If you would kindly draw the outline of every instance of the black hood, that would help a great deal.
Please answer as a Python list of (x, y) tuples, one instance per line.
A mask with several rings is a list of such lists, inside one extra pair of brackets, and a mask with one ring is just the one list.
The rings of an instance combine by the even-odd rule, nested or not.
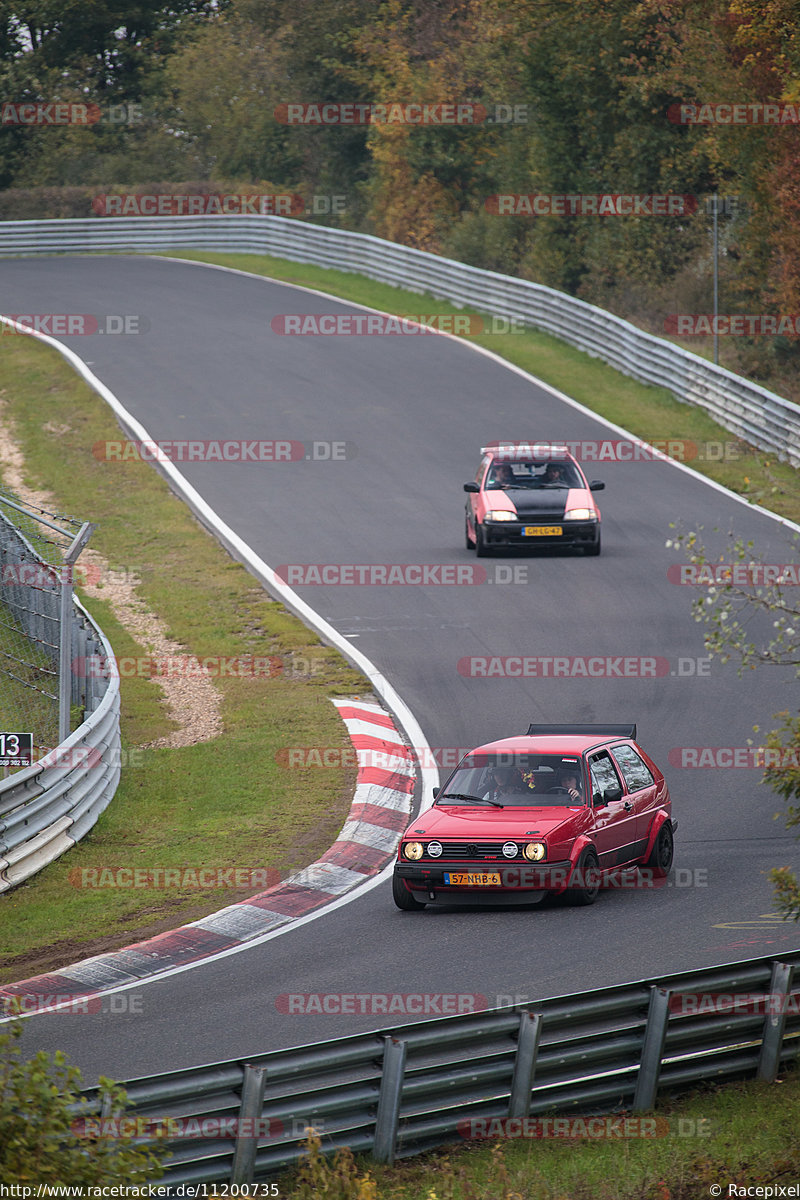
[(563, 516), (570, 488), (566, 487), (537, 489), (515, 488), (506, 489), (506, 494), (514, 504), (520, 516), (543, 514), (556, 514)]

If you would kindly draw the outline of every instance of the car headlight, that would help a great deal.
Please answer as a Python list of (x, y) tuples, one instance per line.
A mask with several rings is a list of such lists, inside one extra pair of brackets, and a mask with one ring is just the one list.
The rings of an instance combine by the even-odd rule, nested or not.
[(403, 850), (403, 854), (407, 859), (416, 860), (421, 859), (423, 852), (423, 847), (421, 843), (417, 842), (409, 842), (404, 845)]
[(491, 510), (486, 513), (486, 519), (496, 521), (513, 521), (518, 519), (517, 514), (504, 510)]
[(503, 844), (502, 851), (503, 855), (508, 858), (513, 858), (517, 856), (518, 852), (518, 845), (514, 842), (510, 841)]
[(540, 861), (546, 856), (546, 847), (544, 843), (538, 842), (526, 844), (523, 851), (525, 857), (531, 861)]
[(566, 511), (564, 518), (566, 520), (592, 520), (596, 519), (596, 513), (588, 508), (584, 507), (582, 508), (573, 508)]
[(441, 856), (443, 852), (443, 848), (441, 843), (437, 841), (433, 841), (427, 844), (427, 852), (429, 856), (437, 858)]

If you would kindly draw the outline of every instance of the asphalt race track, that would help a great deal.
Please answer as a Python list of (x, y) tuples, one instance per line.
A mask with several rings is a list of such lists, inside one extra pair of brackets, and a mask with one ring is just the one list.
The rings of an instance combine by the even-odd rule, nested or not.
[[(773, 816), (780, 804), (753, 769), (682, 769), (669, 766), (669, 751), (679, 747), (741, 747), (779, 711), (797, 704), (792, 672), (767, 667), (739, 679), (734, 666), (703, 665), (702, 629), (689, 614), (694, 589), (672, 585), (666, 571), (681, 559), (665, 545), (672, 522), (706, 530), (706, 540), (725, 554), (724, 530), (750, 538), (765, 562), (793, 561), (789, 529), (669, 463), (645, 461), (587, 466), (588, 477), (604, 479), (602, 557), (530, 551), (485, 560), (487, 582), (466, 586), (300, 586), (299, 594), (368, 656), (398, 689), (435, 749), (465, 747), (526, 730), (530, 721), (637, 721), (640, 740), (668, 776), (678, 825), (674, 876), (662, 890), (606, 890), (591, 909), (573, 909), (554, 902), (535, 908), (395, 910), (387, 883), (264, 944), (139, 988), (141, 1013), (39, 1016), (25, 1021), (25, 1049), (64, 1049), (92, 1082), (99, 1073), (122, 1079), (398, 1024), (403, 1018), (368, 1015), (289, 1015), (277, 997), (300, 993), (386, 993), (479, 994), (492, 1006), (797, 948), (797, 929), (772, 919), (769, 867), (798, 861), (797, 842)], [(285, 463), (182, 463), (178, 468), (222, 518), (273, 568), (285, 564), (475, 564), (463, 541), (463, 483), (474, 476), (480, 446), (493, 439), (606, 439), (620, 436), (520, 375), (455, 340), (439, 337), (281, 336), (269, 327), (277, 314), (351, 312), (353, 307), (267, 281), (158, 259), (95, 256), (4, 261), (0, 281), (1, 313), (140, 314), (150, 325), (143, 335), (64, 338), (156, 439), (290, 439), (351, 444), (347, 460)], [(668, 660), (667, 673), (654, 678), (482, 678), (459, 672), (460, 659), (521, 654), (539, 656), (653, 656)]]

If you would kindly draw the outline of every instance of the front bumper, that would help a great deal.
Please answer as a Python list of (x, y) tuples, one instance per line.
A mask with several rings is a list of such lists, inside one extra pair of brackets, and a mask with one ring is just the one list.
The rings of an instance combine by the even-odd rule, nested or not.
[[(399, 862), (395, 863), (395, 875), (406, 882), (412, 889), (427, 893), (488, 895), (500, 892), (523, 892), (560, 891), (566, 886), (573, 866), (570, 860), (545, 863), (533, 863), (526, 860), (512, 863), (481, 860), (466, 861), (460, 860), (434, 864)], [(455, 875), (499, 875), (501, 883), (475, 884), (456, 884), (448, 882), (445, 877)]]
[[(540, 520), (499, 522), (484, 521), (483, 528), (486, 542), (490, 545), (541, 546), (565, 545), (572, 546), (588, 546), (595, 543), (599, 535), (600, 521), (567, 521), (554, 519), (545, 523)], [(525, 529), (543, 529), (560, 528), (562, 533), (542, 533), (524, 534)]]

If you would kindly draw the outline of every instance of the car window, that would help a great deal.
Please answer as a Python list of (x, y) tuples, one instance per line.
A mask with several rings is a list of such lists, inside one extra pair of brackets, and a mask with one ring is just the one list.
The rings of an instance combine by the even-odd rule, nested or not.
[(622, 772), (630, 792), (634, 792), (650, 786), (655, 782), (649, 769), (635, 750), (629, 746), (622, 745), (614, 747), (611, 752)]
[(487, 466), (490, 460), (490, 456), (487, 455), (482, 458), (474, 481), (480, 486)]
[(622, 792), (622, 785), (610, 755), (607, 751), (602, 751), (590, 759), (590, 768), (592, 783), (592, 793), (602, 793), (609, 788), (618, 788)]

